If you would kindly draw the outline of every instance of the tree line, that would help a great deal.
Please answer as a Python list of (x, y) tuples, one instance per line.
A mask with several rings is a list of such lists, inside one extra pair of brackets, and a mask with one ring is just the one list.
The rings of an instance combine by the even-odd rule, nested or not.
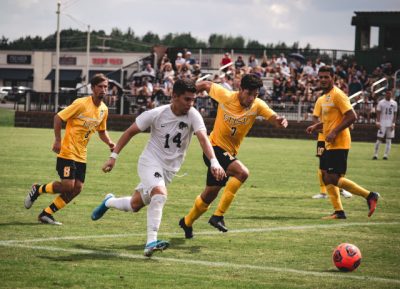
[[(299, 43), (295, 41), (292, 45), (288, 45), (284, 42), (263, 44), (256, 40), (250, 40), (246, 41), (242, 36), (230, 36), (215, 34), (210, 35), (207, 42), (200, 40), (188, 33), (169, 33), (161, 37), (157, 34), (150, 31), (142, 36), (137, 36), (130, 27), (124, 32), (117, 28), (113, 28), (108, 36), (104, 30), (94, 30), (90, 32), (91, 51), (130, 52), (145, 52), (150, 50), (154, 45), (163, 45), (169, 47), (208, 48), (241, 49), (299, 49)], [(40, 36), (31, 36), (21, 37), (12, 41), (2, 36), (0, 42), (0, 49), (5, 50), (56, 50), (56, 32), (44, 38)], [(83, 31), (75, 29), (65, 29), (60, 32), (60, 46), (61, 50), (72, 51), (86, 51), (87, 31)], [(311, 49), (311, 45), (307, 44), (303, 49)]]

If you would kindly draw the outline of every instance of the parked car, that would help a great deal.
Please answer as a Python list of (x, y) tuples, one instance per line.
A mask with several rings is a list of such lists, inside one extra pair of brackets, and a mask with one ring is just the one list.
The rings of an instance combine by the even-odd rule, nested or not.
[(6, 97), (6, 100), (12, 101), (20, 103), (25, 103), (26, 99), (26, 95), (28, 92), (31, 93), (35, 91), (31, 88), (23, 86), (19, 86), (17, 87), (13, 87)]
[(7, 95), (8, 95), (12, 88), (13, 87), (7, 86), (4, 86), (0, 87), (0, 102), (4, 103), (7, 99)]

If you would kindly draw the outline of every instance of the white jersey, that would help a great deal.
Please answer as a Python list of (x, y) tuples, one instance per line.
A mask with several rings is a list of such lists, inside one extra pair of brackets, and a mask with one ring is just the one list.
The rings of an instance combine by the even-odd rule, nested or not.
[(396, 101), (392, 100), (393, 99), (389, 100), (383, 99), (378, 103), (377, 107), (377, 111), (381, 112), (380, 113), (380, 120), (379, 120), (381, 127), (388, 127), (392, 126), (394, 114), (397, 112), (397, 105)]
[(192, 135), (197, 132), (206, 129), (204, 122), (200, 114), (193, 106), (186, 115), (177, 116), (172, 112), (170, 103), (144, 112), (136, 118), (136, 124), (141, 131), (144, 131), (150, 127), (151, 131), (151, 136), (145, 148), (140, 157), (139, 161), (151, 163), (155, 161), (160, 164), (165, 169), (176, 173), (180, 168), (184, 160), (185, 155), (191, 139)]

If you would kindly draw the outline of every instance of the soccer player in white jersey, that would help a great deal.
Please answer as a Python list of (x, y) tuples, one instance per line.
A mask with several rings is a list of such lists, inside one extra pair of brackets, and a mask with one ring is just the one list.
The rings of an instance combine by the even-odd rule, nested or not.
[(118, 155), (133, 136), (150, 128), (151, 136), (144, 150), (139, 158), (137, 170), (141, 181), (131, 197), (116, 198), (113, 194), (108, 194), (99, 206), (92, 213), (92, 220), (99, 220), (110, 207), (123, 211), (136, 212), (148, 204), (147, 215), (147, 241), (144, 251), (144, 256), (151, 257), (155, 250), (163, 250), (169, 247), (169, 242), (157, 239), (158, 232), (162, 216), (162, 211), (167, 199), (167, 186), (178, 171), (183, 163), (186, 152), (193, 134), (197, 136), (203, 151), (211, 163), (213, 175), (220, 180), (227, 176), (215, 156), (214, 151), (208, 138), (204, 122), (199, 112), (193, 106), (195, 98), (196, 87), (194, 81), (186, 79), (176, 81), (173, 87), (173, 94), (171, 104), (161, 106), (143, 113), (137, 117), (135, 121), (121, 136), (110, 157), (103, 166), (103, 172), (109, 172), (113, 169)]
[(391, 146), (391, 142), (395, 135), (395, 125), (397, 117), (397, 103), (392, 98), (392, 91), (387, 90), (385, 94), (385, 98), (380, 101), (377, 106), (377, 112), (376, 125), (378, 129), (377, 136), (377, 140), (375, 144), (375, 148), (374, 153), (373, 160), (378, 160), (378, 155), (379, 147), (385, 137), (386, 141), (386, 145), (384, 154), (383, 159), (387, 161)]

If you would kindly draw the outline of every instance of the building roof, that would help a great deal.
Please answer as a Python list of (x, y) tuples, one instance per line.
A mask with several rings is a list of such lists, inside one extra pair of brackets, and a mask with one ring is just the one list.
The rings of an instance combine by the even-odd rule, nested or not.
[(400, 27), (400, 11), (355, 11), (356, 16), (352, 17), (351, 25), (356, 26), (381, 26)]

